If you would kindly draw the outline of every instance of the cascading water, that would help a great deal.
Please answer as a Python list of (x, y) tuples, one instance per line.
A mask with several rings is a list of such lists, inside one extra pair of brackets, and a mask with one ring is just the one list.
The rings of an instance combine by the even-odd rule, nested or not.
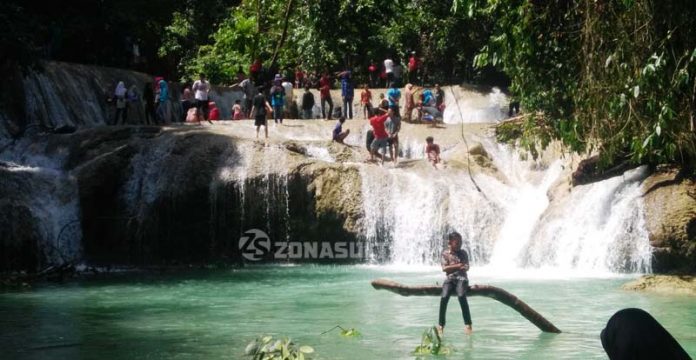
[[(548, 194), (568, 172), (570, 160), (521, 160), (517, 151), (487, 138), (478, 138), (500, 176), (474, 174), (475, 181), (482, 190), (480, 194), (463, 170), (444, 169), (390, 170), (368, 166), (361, 168), (365, 218), (363, 235), (371, 246), (373, 260), (402, 264), (436, 264), (439, 260), (439, 253), (444, 247), (443, 237), (447, 231), (456, 230), (463, 234), (464, 244), (475, 264), (483, 266), (490, 272), (504, 274), (516, 269), (548, 268), (566, 273), (649, 272), (651, 254), (641, 209), (640, 184), (646, 175), (644, 169), (630, 171), (623, 175), (593, 184), (573, 188), (564, 196), (550, 201)], [(492, 94), (482, 108), (473, 112), (480, 115), (489, 112), (493, 115), (485, 121), (492, 122), (503, 118), (500, 94)], [(457, 106), (451, 99), (449, 109)], [(464, 122), (472, 121), (465, 116)]]

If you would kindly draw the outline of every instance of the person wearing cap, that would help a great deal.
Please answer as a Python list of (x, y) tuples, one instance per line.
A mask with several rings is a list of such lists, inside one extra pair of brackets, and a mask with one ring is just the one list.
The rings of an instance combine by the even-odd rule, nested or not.
[(446, 273), (446, 279), (442, 286), (442, 290), (439, 311), (439, 320), (437, 330), (440, 336), (444, 333), (447, 306), (452, 293), (456, 293), (461, 309), (465, 325), (465, 334), (469, 335), (473, 332), (470, 312), (466, 295), (469, 287), (467, 273), (469, 269), (469, 260), (467, 252), (461, 249), (462, 243), (462, 235), (455, 231), (448, 234), (447, 238), (448, 242), (448, 248), (443, 251), (441, 259), (442, 271)]

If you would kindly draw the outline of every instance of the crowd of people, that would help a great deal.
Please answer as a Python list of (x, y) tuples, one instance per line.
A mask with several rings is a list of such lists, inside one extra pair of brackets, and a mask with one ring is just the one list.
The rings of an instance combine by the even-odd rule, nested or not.
[[(261, 59), (256, 59), (245, 74), (240, 67), (237, 76), (237, 82), (231, 86), (240, 90), (243, 98), (235, 100), (230, 110), (230, 118), (234, 120), (254, 119), (257, 137), (260, 133), (260, 128), (264, 126), (264, 135), (268, 138), (267, 122), (271, 117), (275, 124), (282, 125), (285, 118), (322, 119), (339, 118), (333, 132), (333, 140), (342, 144), (349, 134), (349, 130), (343, 130), (343, 124), (354, 116), (355, 82), (351, 68), (332, 73), (326, 69), (320, 74), (313, 72), (306, 73), (298, 66), (293, 74), (284, 76), (271, 69), (265, 69)], [(434, 124), (444, 111), (445, 93), (436, 83), (433, 89), (415, 85), (420, 82), (420, 62), (414, 51), (409, 57), (406, 77), (409, 82), (402, 89), (400, 85), (404, 80), (404, 72), (399, 62), (387, 57), (380, 68), (373, 60), (367, 67), (368, 81), (359, 87), (360, 93), (358, 114), (369, 121), (372, 129), (367, 134), (367, 145), (371, 160), (379, 159), (383, 163), (387, 155), (396, 163), (399, 152), (399, 134), (402, 119), (408, 122), (425, 122)], [(145, 113), (144, 124), (165, 124), (171, 122), (199, 123), (220, 120), (220, 110), (210, 97), (211, 85), (203, 73), (195, 82), (183, 85), (179, 102), (182, 117), (175, 116), (169, 82), (158, 76), (153, 83), (146, 83), (140, 95), (133, 84), (128, 90), (123, 81), (119, 82), (109, 98), (115, 108), (112, 124), (117, 125), (127, 123), (128, 108), (132, 103), (143, 102)], [(430, 136), (424, 150), (435, 167), (439, 162), (439, 149)], [(374, 104), (372, 89), (382, 85), (387, 87)], [(341, 103), (335, 104), (330, 91), (335, 87), (340, 87)], [(295, 97), (295, 90), (305, 89), (300, 96)], [(319, 100), (315, 99), (312, 89), (318, 90)]]

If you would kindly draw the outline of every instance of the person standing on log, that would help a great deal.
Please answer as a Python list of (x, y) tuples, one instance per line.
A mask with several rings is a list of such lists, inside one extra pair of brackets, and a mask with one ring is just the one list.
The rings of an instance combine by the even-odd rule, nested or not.
[(467, 272), (469, 269), (469, 262), (468, 255), (465, 251), (461, 249), (462, 243), (462, 236), (457, 232), (448, 233), (448, 248), (442, 254), (442, 270), (447, 274), (447, 278), (443, 284), (439, 312), (439, 316), (438, 333), (442, 336), (445, 327), (446, 311), (450, 296), (455, 291), (460, 304), (465, 325), (465, 333), (468, 335), (472, 333), (472, 324), (470, 312), (466, 296), (468, 288), (468, 281)]

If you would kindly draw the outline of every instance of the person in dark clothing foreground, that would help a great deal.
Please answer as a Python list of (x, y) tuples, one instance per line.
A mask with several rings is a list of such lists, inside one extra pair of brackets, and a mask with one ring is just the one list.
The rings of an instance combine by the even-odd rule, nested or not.
[(648, 313), (643, 310), (635, 308), (628, 308), (619, 311), (610, 318), (600, 336), (602, 345), (610, 360), (639, 360), (646, 359), (679, 360), (692, 359), (666, 329), (660, 324)]

